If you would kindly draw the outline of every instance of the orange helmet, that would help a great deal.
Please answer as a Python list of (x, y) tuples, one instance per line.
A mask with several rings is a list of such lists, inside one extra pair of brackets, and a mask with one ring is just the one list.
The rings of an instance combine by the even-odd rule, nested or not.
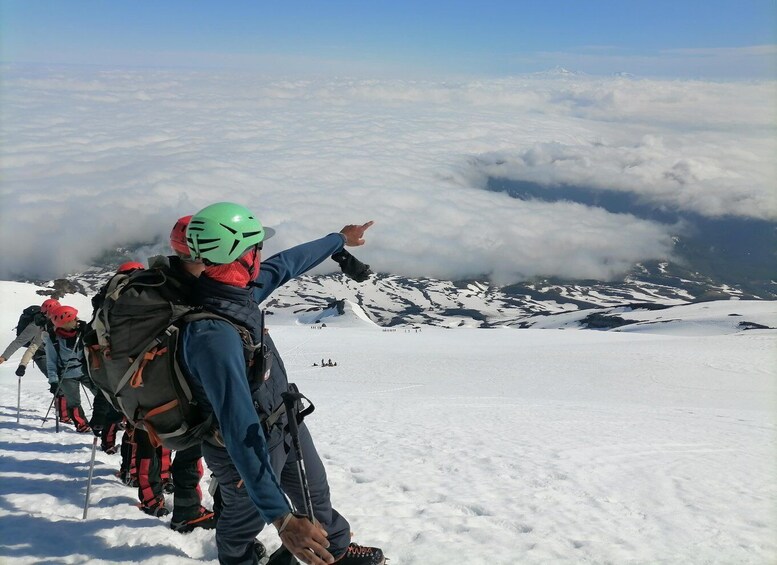
[(129, 261), (121, 264), (117, 270), (117, 274), (120, 273), (128, 273), (134, 270), (145, 269), (145, 266), (139, 262)]
[(51, 298), (49, 298), (42, 303), (41, 308), (41, 312), (46, 315), (50, 317), (52, 311), (60, 306), (60, 304), (58, 300)]
[(186, 241), (186, 231), (192, 217), (192, 214), (178, 219), (170, 234), (170, 247), (178, 254), (185, 257), (189, 257), (191, 254), (190, 250)]
[(69, 322), (77, 319), (78, 312), (76, 308), (69, 306), (60, 306), (53, 310), (50, 317), (55, 327), (59, 328)]

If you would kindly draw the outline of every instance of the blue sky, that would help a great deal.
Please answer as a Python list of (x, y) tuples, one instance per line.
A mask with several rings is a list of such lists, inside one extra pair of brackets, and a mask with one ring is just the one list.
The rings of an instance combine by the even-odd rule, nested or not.
[(251, 68), (272, 72), (305, 72), (388, 75), (508, 75), (562, 66), (594, 74), (607, 74), (620, 71), (655, 76), (726, 78), (775, 77), (777, 0), (627, 0), (575, 1), (571, 0), (383, 1), (272, 2), (39, 0), (0, 0), (2, 61), (19, 62), (145, 66)]

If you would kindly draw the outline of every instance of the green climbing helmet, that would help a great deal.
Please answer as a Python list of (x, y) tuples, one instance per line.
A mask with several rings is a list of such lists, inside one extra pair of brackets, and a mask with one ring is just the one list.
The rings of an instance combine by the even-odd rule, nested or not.
[(238, 259), (251, 247), (262, 243), (264, 239), (270, 235), (269, 228), (264, 228), (261, 223), (247, 208), (235, 203), (221, 202), (206, 207), (193, 216), (186, 230), (186, 242), (191, 252), (192, 258), (202, 260), (211, 264), (228, 264)]

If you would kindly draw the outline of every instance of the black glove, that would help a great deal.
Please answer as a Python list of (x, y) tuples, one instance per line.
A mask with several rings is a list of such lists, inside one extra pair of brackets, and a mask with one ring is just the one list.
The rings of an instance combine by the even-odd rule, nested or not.
[(50, 383), (50, 392), (54, 395), (56, 395), (60, 388), (59, 383)]
[(344, 274), (357, 282), (365, 282), (373, 273), (370, 269), (369, 265), (363, 263), (350, 254), (347, 250), (344, 249), (332, 255), (331, 258), (339, 264)]
[(104, 426), (104, 421), (100, 421), (103, 420), (94, 414), (93, 415), (89, 422), (89, 425), (93, 433), (96, 437), (100, 437)]
[(24, 375), (26, 371), (26, 366), (24, 365), (19, 365), (16, 370), (15, 372), (16, 376), (20, 377), (24, 376)]

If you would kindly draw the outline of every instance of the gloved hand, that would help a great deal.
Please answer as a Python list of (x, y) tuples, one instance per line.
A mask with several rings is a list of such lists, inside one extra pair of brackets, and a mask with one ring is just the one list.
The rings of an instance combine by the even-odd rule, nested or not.
[(346, 250), (344, 249), (332, 255), (331, 258), (339, 264), (344, 274), (357, 282), (364, 282), (374, 273), (370, 270), (370, 266), (361, 262)]
[(104, 426), (104, 421), (96, 419), (96, 415), (94, 413), (92, 417), (89, 421), (89, 425), (93, 433), (96, 437), (100, 437)]
[(55, 382), (50, 382), (50, 389), (51, 394), (56, 395), (60, 387), (59, 388), (59, 383)]
[(19, 365), (16, 370), (15, 372), (16, 376), (20, 377), (24, 376), (24, 375), (26, 371), (26, 366), (24, 365)]

